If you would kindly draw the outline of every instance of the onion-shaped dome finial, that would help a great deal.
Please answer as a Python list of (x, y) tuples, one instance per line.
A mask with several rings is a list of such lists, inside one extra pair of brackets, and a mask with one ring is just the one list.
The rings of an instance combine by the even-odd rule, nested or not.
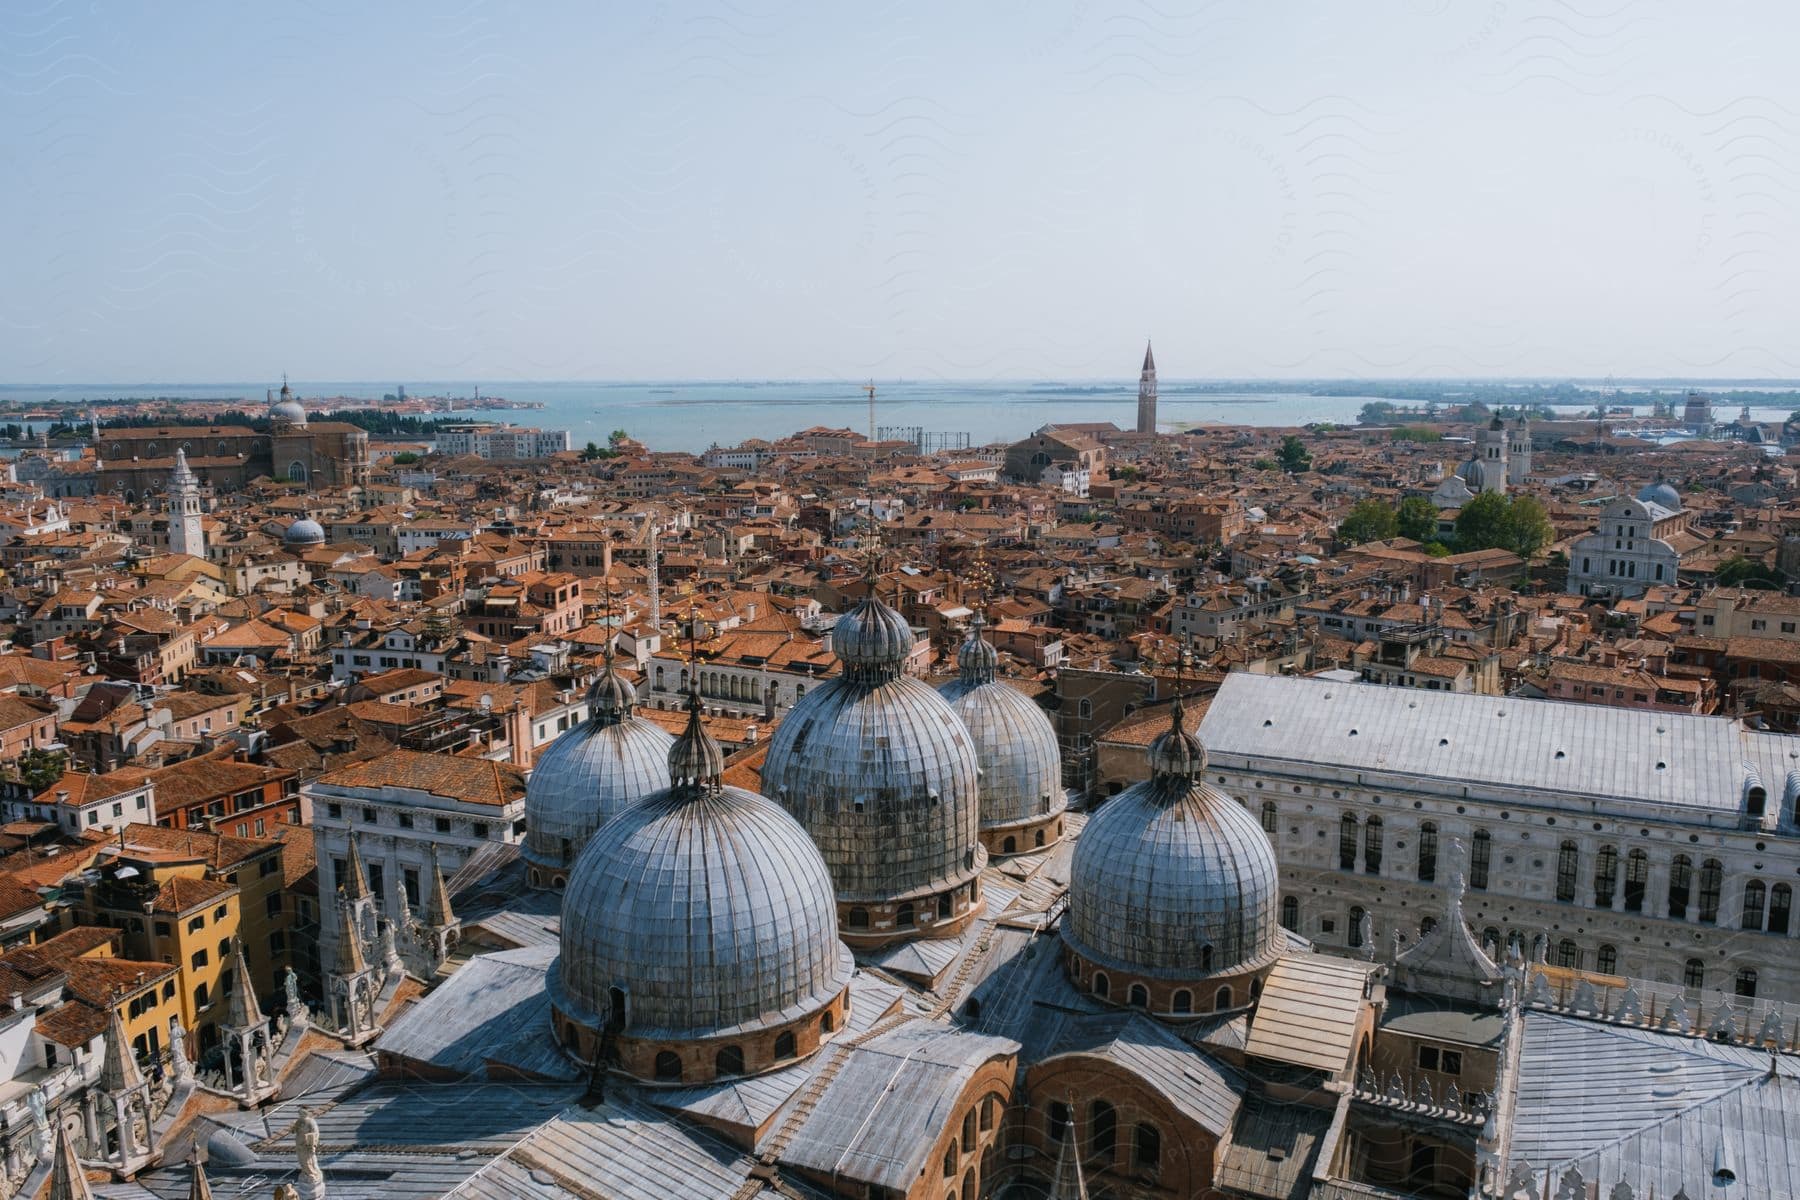
[(716, 792), (720, 788), (724, 769), (724, 754), (719, 744), (705, 729), (701, 719), (702, 707), (697, 689), (690, 687), (687, 724), (669, 751), (669, 770), (672, 788), (678, 791)]
[(860, 683), (876, 684), (896, 678), (901, 674), (916, 642), (911, 626), (899, 612), (879, 599), (872, 586), (869, 594), (841, 616), (833, 626), (832, 649), (842, 664), (847, 677)]
[(958, 651), (958, 662), (961, 681), (971, 687), (994, 682), (997, 676), (998, 660), (996, 648), (981, 635), (986, 623), (979, 612), (971, 619), (969, 636)]
[(1186, 731), (1184, 727), (1184, 704), (1178, 691), (1171, 705), (1171, 727), (1153, 741), (1147, 753), (1152, 775), (1197, 780), (1204, 772), (1207, 765), (1207, 755), (1203, 744), (1196, 734)]

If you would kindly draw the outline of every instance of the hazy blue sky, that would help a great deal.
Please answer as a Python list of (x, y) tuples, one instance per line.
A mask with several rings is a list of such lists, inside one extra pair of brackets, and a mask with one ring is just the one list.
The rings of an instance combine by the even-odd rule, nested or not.
[(959, 378), (1130, 377), (1149, 334), (1165, 376), (1800, 375), (1797, 190), (1800, 185), (1800, 11), (1790, 4), (1479, 1), (1108, 5), (1071, 0), (891, 4), (403, 3), (0, 4), (0, 381), (301, 380), (943, 376)]

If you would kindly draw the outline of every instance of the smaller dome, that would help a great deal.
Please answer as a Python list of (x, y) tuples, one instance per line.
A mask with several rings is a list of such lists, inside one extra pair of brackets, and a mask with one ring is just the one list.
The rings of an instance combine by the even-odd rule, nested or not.
[(911, 627), (899, 612), (879, 599), (871, 590), (870, 594), (838, 619), (833, 627), (832, 649), (851, 676), (867, 671), (886, 678), (899, 674), (917, 642)]
[(309, 518), (301, 518), (288, 526), (283, 537), (284, 544), (288, 546), (322, 545), (326, 539), (324, 528), (317, 522)]
[(589, 698), (590, 719), (606, 725), (615, 725), (631, 717), (637, 705), (637, 694), (633, 685), (615, 672), (612, 654), (609, 647), (603, 671), (590, 688)]
[(998, 666), (998, 656), (995, 647), (979, 634), (982, 623), (978, 615), (975, 621), (970, 636), (959, 649), (958, 662), (962, 681), (967, 684), (978, 685), (995, 682)]
[(1636, 498), (1642, 501), (1655, 504), (1663, 508), (1673, 511), (1681, 509), (1681, 503), (1678, 491), (1665, 481), (1659, 480), (1646, 486), (1638, 492)]
[(1163, 775), (1192, 780), (1197, 779), (1204, 773), (1207, 763), (1207, 753), (1199, 738), (1183, 728), (1183, 705), (1178, 695), (1172, 706), (1172, 728), (1159, 735), (1146, 752), (1152, 775)]
[(269, 407), (268, 416), (272, 423), (278, 426), (283, 425), (305, 426), (308, 417), (303, 406), (294, 395), (285, 381), (276, 402)]

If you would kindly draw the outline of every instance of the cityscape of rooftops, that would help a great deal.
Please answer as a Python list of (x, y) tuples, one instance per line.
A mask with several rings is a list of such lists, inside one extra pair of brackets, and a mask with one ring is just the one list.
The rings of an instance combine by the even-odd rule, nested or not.
[(0, 220), (12, 235), (0, 303), (0, 996), (0, 1200), (1790, 1200), (1800, 1189), (1800, 357), (1795, 349), (1800, 131), (1789, 9), (1592, 2), (824, 7), (777, 2), (500, 7), (0, 7)]

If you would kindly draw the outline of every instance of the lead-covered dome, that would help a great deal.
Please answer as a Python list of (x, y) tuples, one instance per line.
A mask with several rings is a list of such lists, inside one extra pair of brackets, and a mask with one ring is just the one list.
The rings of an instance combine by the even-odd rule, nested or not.
[(284, 545), (288, 547), (322, 545), (326, 539), (326, 534), (320, 523), (309, 518), (300, 518), (289, 525), (284, 532), (283, 539)]
[(871, 595), (837, 620), (832, 645), (844, 664), (844, 674), (809, 692), (775, 729), (762, 772), (763, 788), (799, 820), (818, 846), (832, 874), (841, 904), (881, 904), (946, 892), (972, 880), (986, 860), (979, 841), (980, 803), (976, 751), (968, 730), (946, 700), (925, 683), (902, 672), (915, 640), (902, 615)]
[[(940, 686), (939, 691), (968, 728), (979, 766), (980, 822), (983, 832), (1034, 823), (1062, 812), (1067, 808), (1061, 777), (1062, 762), (1054, 728), (1043, 710), (1022, 693), (996, 678), (997, 654), (993, 645), (981, 636), (979, 618), (958, 653), (959, 677)], [(990, 838), (990, 850), (998, 844)]]
[[(841, 999), (854, 968), (850, 953), (838, 938), (831, 879), (815, 847), (797, 822), (767, 797), (720, 783), (718, 747), (701, 727), (696, 701), (686, 730), (668, 751), (673, 785), (621, 813), (598, 830), (580, 855), (564, 898), (559, 958), (551, 979), (552, 1002), (562, 1015), (594, 1031), (618, 1014), (617, 1036), (642, 1041), (675, 1042), (749, 1035), (816, 1014)], [(704, 772), (698, 777), (681, 774), (689, 766)]]
[(1680, 496), (1674, 487), (1665, 481), (1659, 480), (1646, 486), (1635, 495), (1638, 500), (1654, 504), (1671, 511), (1679, 511), (1682, 507)]
[(285, 380), (278, 398), (269, 408), (268, 415), (272, 424), (276, 426), (290, 426), (304, 428), (307, 422), (307, 415), (303, 406), (293, 393)]
[(1182, 981), (1253, 971), (1270, 965), (1282, 952), (1286, 939), (1279, 922), (1279, 887), (1275, 855), (1258, 822), (1240, 804), (1203, 782), (1206, 755), (1197, 737), (1182, 730), (1179, 700), (1170, 730), (1159, 737), (1149, 751), (1153, 777), (1127, 789), (1098, 809), (1081, 834), (1072, 859), (1068, 911), (1061, 928), (1067, 948), (1091, 965), (1155, 979)]
[(668, 788), (670, 781), (668, 757), (675, 740), (659, 727), (635, 714), (636, 695), (629, 682), (616, 675), (610, 658), (589, 692), (589, 718), (560, 735), (538, 758), (528, 782), (525, 804), (526, 833), (521, 853), (533, 869), (534, 883), (558, 887), (595, 831), (626, 808)]

